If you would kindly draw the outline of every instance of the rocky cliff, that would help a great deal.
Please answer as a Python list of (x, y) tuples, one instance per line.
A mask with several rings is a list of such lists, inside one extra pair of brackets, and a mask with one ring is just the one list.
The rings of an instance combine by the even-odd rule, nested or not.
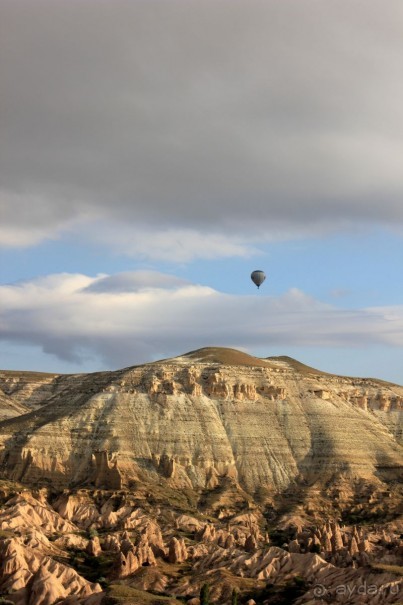
[(117, 371), (75, 376), (36, 375), (1, 373), (0, 386), (7, 401), (23, 407), (17, 411), (26, 412), (0, 422), (0, 471), (5, 478), (33, 485), (46, 483), (60, 487), (84, 485), (113, 489), (133, 485), (137, 482), (166, 483), (169, 487), (194, 490), (213, 489), (228, 480), (253, 496), (259, 490), (280, 491), (297, 482), (325, 481), (340, 475), (357, 479), (386, 480), (396, 478), (401, 468), (403, 387), (371, 379), (341, 377), (323, 373), (287, 358), (258, 359), (235, 350), (212, 348), (197, 351), (175, 358)]

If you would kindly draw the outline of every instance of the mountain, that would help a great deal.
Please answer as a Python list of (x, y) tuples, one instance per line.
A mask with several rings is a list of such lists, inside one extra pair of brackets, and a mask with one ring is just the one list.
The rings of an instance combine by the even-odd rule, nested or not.
[(375, 582), (378, 600), (362, 600), (360, 593), (340, 599), (340, 603), (398, 603), (398, 592), (394, 592), (398, 557), (403, 553), (401, 513), (402, 427), (403, 387), (375, 379), (338, 376), (316, 370), (288, 357), (256, 358), (238, 350), (209, 347), (176, 357), (116, 371), (69, 375), (0, 371), (0, 547), (0, 575), (0, 594), (8, 594), (15, 605), (66, 603), (173, 603), (185, 598), (195, 605), (202, 583), (210, 584), (213, 603), (230, 603), (233, 588), (239, 591), (241, 604), (252, 598), (258, 603), (317, 603), (314, 583), (324, 586), (331, 596), (347, 576), (350, 583)]
[(231, 349), (207, 348), (175, 358), (112, 372), (67, 376), (24, 374), (11, 376), (5, 371), (0, 377), (0, 388), (19, 405), (32, 407), (31, 411), (0, 422), (0, 463), (4, 477), (32, 485), (49, 483), (60, 488), (83, 484), (106, 488), (128, 487), (136, 481), (167, 482), (170, 487), (196, 489), (213, 488), (226, 478), (231, 478), (252, 496), (263, 487), (273, 491), (283, 490), (295, 482), (329, 478), (340, 473), (355, 478), (393, 477), (398, 473), (402, 458), (400, 416), (403, 403), (403, 387), (369, 379), (346, 378), (322, 373), (288, 358), (259, 359)]

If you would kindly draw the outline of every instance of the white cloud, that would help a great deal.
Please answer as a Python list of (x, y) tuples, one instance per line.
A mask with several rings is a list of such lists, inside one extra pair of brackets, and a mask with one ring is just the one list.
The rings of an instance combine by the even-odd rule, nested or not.
[(251, 350), (268, 346), (353, 347), (379, 345), (403, 347), (403, 306), (348, 310), (318, 301), (295, 288), (278, 297), (259, 295), (238, 296), (225, 294), (210, 288), (186, 282), (171, 275), (143, 272), (91, 277), (83, 275), (60, 274), (0, 287), (0, 338), (5, 341), (38, 346), (61, 359), (78, 362), (94, 355), (102, 359), (104, 367), (121, 367), (158, 358), (179, 354), (198, 347), (211, 345), (226, 346)]

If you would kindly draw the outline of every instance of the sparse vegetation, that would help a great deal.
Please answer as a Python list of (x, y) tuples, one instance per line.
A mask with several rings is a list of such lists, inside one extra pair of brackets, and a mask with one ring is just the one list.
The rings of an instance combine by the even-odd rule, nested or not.
[(243, 598), (244, 600), (253, 599), (258, 604), (268, 600), (271, 605), (290, 605), (307, 591), (309, 587), (308, 583), (304, 579), (299, 576), (296, 576), (284, 584), (275, 584), (268, 582), (265, 587), (257, 588), (248, 592)]
[(108, 590), (108, 598), (109, 602), (108, 605), (117, 605), (131, 603), (134, 605), (183, 605), (183, 601), (178, 600), (172, 597), (156, 595), (149, 592), (140, 590), (123, 584), (112, 584)]
[(285, 530), (277, 529), (277, 528), (270, 531), (270, 545), (275, 546), (282, 547), (284, 543), (288, 544), (289, 541), (293, 539), (294, 533), (291, 529)]
[(200, 592), (200, 605), (209, 605), (209, 586), (207, 583), (202, 585)]
[(403, 566), (380, 563), (372, 563), (371, 565), (372, 569), (383, 572), (386, 572), (398, 575), (399, 576), (403, 576)]
[(101, 583), (101, 580), (108, 576), (112, 569), (116, 559), (114, 553), (103, 553), (96, 557), (90, 555), (83, 550), (73, 548), (69, 548), (70, 556), (69, 563), (75, 568), (78, 573), (91, 582), (97, 582)]

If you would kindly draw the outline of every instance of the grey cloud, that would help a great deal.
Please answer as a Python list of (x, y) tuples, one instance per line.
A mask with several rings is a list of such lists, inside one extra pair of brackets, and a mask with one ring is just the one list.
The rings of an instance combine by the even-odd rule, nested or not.
[(403, 40), (401, 33), (403, 10), (400, 0), (389, 0), (387, 10), (380, 0), (339, 0), (333, 3), (310, 0), (227, 1), (149, 0), (130, 1), (68, 0), (1, 0), (0, 7), (3, 24), (0, 53), (3, 88), (2, 113), (4, 219), (9, 229), (38, 229), (52, 234), (78, 220), (115, 220), (150, 229), (178, 228), (241, 233), (262, 238), (280, 231), (294, 235), (311, 230), (347, 227), (361, 222), (402, 223), (403, 85), (401, 75)]

